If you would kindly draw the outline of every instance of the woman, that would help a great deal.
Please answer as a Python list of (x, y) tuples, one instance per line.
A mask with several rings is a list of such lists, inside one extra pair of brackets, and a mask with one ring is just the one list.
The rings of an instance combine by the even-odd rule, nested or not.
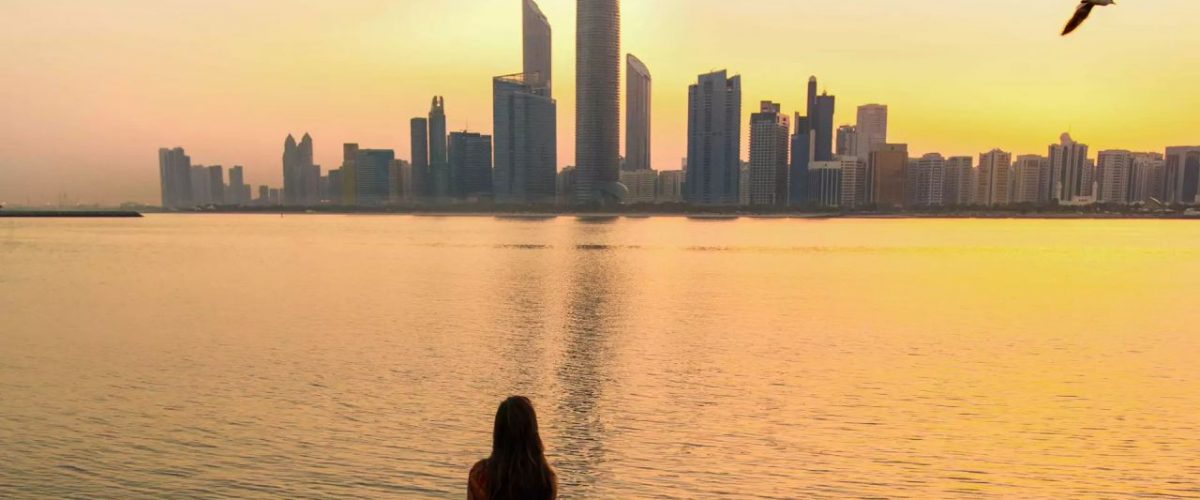
[(468, 500), (555, 500), (557, 496), (557, 476), (544, 457), (544, 447), (539, 434), (535, 411), (529, 398), (517, 396), (509, 398), (499, 405), (495, 419), (491, 457), (477, 463), (470, 471), (468, 486)]

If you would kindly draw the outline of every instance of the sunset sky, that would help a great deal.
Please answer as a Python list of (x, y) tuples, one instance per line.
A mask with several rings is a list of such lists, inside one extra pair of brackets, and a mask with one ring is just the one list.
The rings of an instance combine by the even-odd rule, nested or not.
[[(279, 185), (283, 142), (288, 133), (314, 135), (317, 161), (326, 169), (338, 167), (342, 142), (396, 149), (398, 158), (409, 158), (408, 119), (426, 114), (431, 96), (445, 95), (450, 129), (491, 132), (491, 76), (520, 72), (520, 0), (106, 0), (4, 0), (0, 10), (0, 201), (44, 203), (65, 197), (87, 203), (158, 202), (157, 148), (183, 145), (197, 164), (246, 165), (248, 183)], [(890, 141), (910, 143), (910, 153), (977, 154), (997, 146), (1016, 153), (1040, 153), (1066, 129), (1095, 149), (1162, 150), (1165, 145), (1200, 144), (1200, 0), (1129, 0), (1097, 11), (1076, 35), (1064, 39), (1056, 35), (1076, 5), (1075, 0), (624, 0), (622, 51), (637, 54), (654, 74), (653, 167), (678, 169), (685, 150), (687, 85), (700, 73), (723, 68), (743, 76), (743, 110), (747, 117), (760, 100), (780, 101), (787, 112), (801, 111), (805, 81), (814, 73), (837, 100), (837, 123), (853, 123), (855, 106), (876, 102), (890, 105)], [(539, 1), (554, 28), (555, 91), (559, 106), (559, 164), (570, 165), (574, 156), (574, 0)]]

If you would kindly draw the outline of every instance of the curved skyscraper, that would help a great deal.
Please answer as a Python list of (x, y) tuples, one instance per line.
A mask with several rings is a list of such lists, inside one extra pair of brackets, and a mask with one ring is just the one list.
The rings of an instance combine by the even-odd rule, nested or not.
[(646, 66), (634, 54), (628, 54), (626, 68), (626, 152), (624, 169), (634, 171), (651, 169), (650, 157), (651, 153), (650, 128), (651, 124), (651, 92), (652, 78)]
[(619, 202), (624, 192), (619, 182), (619, 133), (620, 129), (619, 104), (620, 67), (621, 61), (619, 0), (577, 0), (576, 83), (576, 162), (577, 179), (574, 202), (583, 204)]
[(544, 87), (546, 97), (551, 97), (552, 77), (552, 29), (547, 19), (533, 0), (523, 0), (523, 70), (525, 83), (534, 87)]

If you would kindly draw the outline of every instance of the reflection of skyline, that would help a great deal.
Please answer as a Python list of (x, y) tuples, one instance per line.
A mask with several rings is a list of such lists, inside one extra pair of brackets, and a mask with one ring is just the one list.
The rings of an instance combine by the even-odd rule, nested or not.
[[(605, 388), (600, 384), (607, 379), (606, 373), (611, 362), (610, 342), (615, 330), (613, 323), (620, 315), (613, 285), (617, 254), (608, 250), (575, 249), (571, 253), (570, 293), (567, 299), (566, 322), (564, 329), (565, 350), (557, 372), (562, 394), (557, 410), (561, 422), (562, 440), (559, 444), (560, 458), (556, 465), (564, 472), (563, 477), (582, 482), (574, 486), (586, 489), (596, 482), (596, 466), (605, 460), (606, 430), (600, 416), (600, 404)], [(584, 232), (606, 234), (607, 231), (590, 231), (583, 227)], [(600, 243), (596, 248), (605, 247)]]
[(504, 307), (501, 316), (504, 325), (511, 325), (506, 332), (505, 355), (503, 359), (509, 360), (509, 365), (503, 368), (509, 373), (502, 379), (510, 382), (509, 394), (526, 394), (532, 396), (542, 396), (545, 383), (545, 342), (548, 331), (546, 319), (549, 315), (547, 304), (552, 302), (545, 288), (547, 284), (544, 277), (549, 270), (545, 260), (546, 251), (543, 247), (535, 245), (518, 245), (505, 248), (504, 252), (512, 256), (508, 261), (505, 281), (499, 285)]

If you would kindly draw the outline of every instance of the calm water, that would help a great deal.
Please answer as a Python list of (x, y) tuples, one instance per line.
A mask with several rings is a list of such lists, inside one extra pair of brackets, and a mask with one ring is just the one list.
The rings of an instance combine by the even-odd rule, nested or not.
[(565, 498), (940, 497), (1200, 497), (1200, 224), (1178, 221), (737, 220), (638, 219), (521, 221), (477, 218), (300, 216), (153, 216), (137, 221), (0, 221), (0, 497), (463, 497), (466, 469), (488, 453), (494, 405), (513, 392), (533, 396)]

